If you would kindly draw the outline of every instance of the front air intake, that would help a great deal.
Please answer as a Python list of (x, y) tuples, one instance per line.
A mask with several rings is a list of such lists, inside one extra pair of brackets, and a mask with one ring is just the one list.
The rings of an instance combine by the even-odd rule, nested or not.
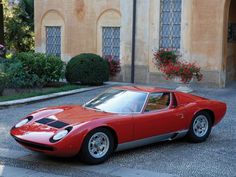
[(54, 149), (54, 148), (50, 146), (37, 143), (30, 142), (28, 141), (22, 140), (13, 136), (16, 141), (24, 146), (35, 149), (35, 150), (44, 151), (53, 151)]

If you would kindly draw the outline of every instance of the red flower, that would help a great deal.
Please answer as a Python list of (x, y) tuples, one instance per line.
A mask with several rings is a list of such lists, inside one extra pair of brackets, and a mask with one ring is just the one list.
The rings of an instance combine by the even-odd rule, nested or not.
[(203, 75), (200, 70), (201, 70), (200, 67), (197, 66), (196, 63), (190, 63), (186, 61), (182, 60), (182, 61), (179, 60), (179, 56), (176, 53), (176, 52), (171, 49), (162, 49), (154, 53), (154, 57), (153, 62), (161, 72), (165, 74), (166, 79), (171, 79), (175, 77), (180, 77), (182, 82), (187, 83), (191, 81), (193, 77), (194, 78), (195, 78), (199, 81), (201, 81), (203, 77)]
[(105, 56), (104, 59), (105, 57), (105, 61), (106, 59), (109, 65), (109, 71), (111, 76), (117, 76), (115, 75), (121, 71), (120, 63), (120, 60), (118, 59), (116, 59), (111, 56)]

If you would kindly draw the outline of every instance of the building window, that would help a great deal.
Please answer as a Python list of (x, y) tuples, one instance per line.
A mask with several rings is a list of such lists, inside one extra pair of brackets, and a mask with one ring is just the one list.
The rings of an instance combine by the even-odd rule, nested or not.
[(102, 30), (102, 53), (103, 57), (111, 57), (115, 59), (119, 59), (120, 57), (120, 27), (103, 27)]
[(61, 55), (61, 27), (59, 26), (47, 26), (46, 29), (46, 54), (58, 56), (60, 57)]
[(182, 4), (182, 0), (161, 0), (160, 13), (160, 48), (164, 48), (163, 49), (169, 48), (176, 49), (176, 50), (180, 49), (181, 31), (181, 14)]

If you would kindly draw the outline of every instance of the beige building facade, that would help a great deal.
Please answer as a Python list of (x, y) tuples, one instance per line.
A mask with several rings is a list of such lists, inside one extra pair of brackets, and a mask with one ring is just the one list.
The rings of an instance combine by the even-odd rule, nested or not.
[[(212, 87), (224, 87), (236, 81), (236, 0), (136, 0), (137, 4), (136, 9), (136, 22), (135, 27), (136, 31), (135, 40), (135, 83), (154, 84), (172, 81), (166, 81), (155, 67), (152, 61), (153, 57), (153, 50), (161, 48), (174, 48), (181, 52), (182, 58), (188, 61), (194, 61), (201, 66), (205, 78), (197, 84), (206, 85)], [(111, 55), (120, 59), (122, 70), (120, 74), (116, 79), (125, 82), (129, 82), (131, 78), (132, 33), (133, 31), (133, 0), (35, 0), (35, 28), (36, 52), (52, 53), (60, 55), (63, 60), (67, 62), (74, 56), (81, 53), (95, 53), (101, 55)]]

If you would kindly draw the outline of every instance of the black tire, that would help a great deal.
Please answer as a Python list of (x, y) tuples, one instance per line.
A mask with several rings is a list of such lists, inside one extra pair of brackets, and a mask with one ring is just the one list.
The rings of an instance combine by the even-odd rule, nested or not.
[[(114, 138), (112, 134), (108, 129), (104, 128), (97, 128), (88, 133), (88, 134), (85, 138), (82, 145), (81, 149), (79, 153), (79, 157), (80, 161), (81, 161), (87, 164), (98, 164), (102, 163), (108, 159), (113, 152), (114, 150)], [(107, 151), (102, 157), (98, 158), (96, 158), (92, 155), (91, 154), (88, 147), (89, 146), (89, 142), (93, 135), (97, 134), (98, 133), (102, 133), (106, 135), (108, 137), (109, 141), (109, 147)]]
[[(191, 123), (190, 128), (187, 134), (187, 137), (189, 141), (196, 143), (200, 143), (206, 141), (206, 140), (209, 136), (211, 132), (212, 126), (212, 120), (210, 116), (207, 112), (203, 111), (199, 112), (194, 116), (194, 117)], [(194, 125), (197, 120), (198, 119), (200, 118), (201, 117), (207, 121), (207, 125), (208, 125), (205, 131), (203, 131), (202, 136), (199, 136), (200, 132), (199, 134), (196, 129), (197, 129), (197, 127), (194, 131)]]

